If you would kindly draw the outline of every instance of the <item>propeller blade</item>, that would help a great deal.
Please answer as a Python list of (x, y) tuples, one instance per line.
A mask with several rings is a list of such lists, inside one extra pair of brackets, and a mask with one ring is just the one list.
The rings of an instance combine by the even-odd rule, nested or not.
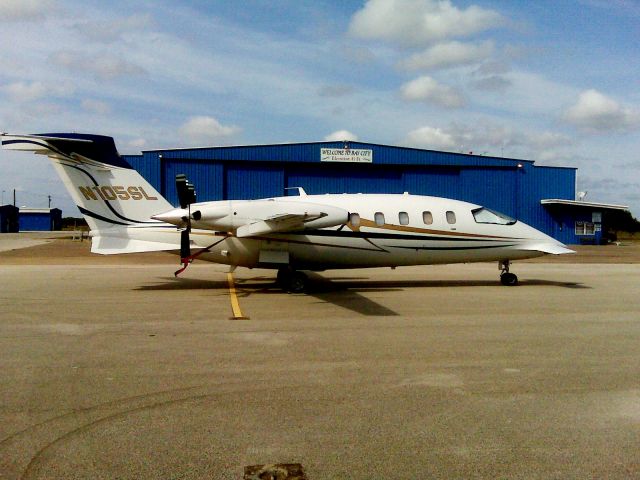
[(181, 232), (180, 255), (181, 259), (185, 259), (191, 256), (190, 243), (189, 233), (189, 229), (186, 229)]
[[(174, 273), (176, 276), (187, 268), (188, 264), (192, 261), (190, 243), (191, 221), (191, 204), (196, 202), (196, 194), (194, 185), (192, 185), (184, 174), (178, 174), (176, 177), (176, 189), (181, 209), (187, 209), (188, 212), (186, 217), (181, 218), (186, 224), (186, 228), (181, 231), (180, 246), (180, 256), (183, 264), (183, 268)], [(200, 215), (199, 211), (196, 212)]]
[(185, 174), (177, 174), (176, 177), (176, 188), (180, 205), (181, 208), (185, 208), (196, 201), (196, 194), (194, 185), (189, 182)]

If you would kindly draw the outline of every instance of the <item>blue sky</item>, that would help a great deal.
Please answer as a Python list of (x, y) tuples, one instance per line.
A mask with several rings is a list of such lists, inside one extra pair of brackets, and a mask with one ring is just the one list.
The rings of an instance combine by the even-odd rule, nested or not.
[[(587, 200), (630, 205), (635, 216), (640, 216), (640, 67), (637, 50), (640, 39), (640, 2), (623, 0), (539, 1), (534, 2), (403, 0), (338, 1), (111, 1), (3, 0), (0, 9), (0, 105), (0, 130), (15, 133), (75, 131), (113, 135), (121, 153), (137, 153), (144, 149), (235, 144), (273, 143), (352, 138), (367, 142), (479, 153), (535, 160), (538, 165), (578, 166), (578, 189), (588, 191)], [(46, 206), (48, 194), (67, 216), (78, 213), (47, 161), (14, 152), (0, 152), (0, 184), (5, 202), (17, 188), (19, 205)]]

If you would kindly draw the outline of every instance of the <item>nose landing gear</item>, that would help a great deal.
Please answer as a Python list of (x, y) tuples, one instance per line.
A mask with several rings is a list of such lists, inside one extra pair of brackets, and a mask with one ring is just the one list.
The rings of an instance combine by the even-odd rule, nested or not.
[(518, 277), (514, 274), (509, 272), (510, 260), (503, 260), (499, 262), (499, 268), (501, 272), (500, 276), (500, 280), (502, 285), (509, 286), (516, 286), (518, 283)]

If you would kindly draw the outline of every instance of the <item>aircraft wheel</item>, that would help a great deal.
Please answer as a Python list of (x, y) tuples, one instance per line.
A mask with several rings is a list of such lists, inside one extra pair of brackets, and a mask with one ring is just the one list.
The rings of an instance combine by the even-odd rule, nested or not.
[(294, 293), (303, 293), (307, 285), (307, 275), (301, 272), (292, 272), (289, 283), (288, 288), (289, 292)]
[(291, 269), (287, 268), (279, 268), (277, 275), (276, 284), (282, 288), (286, 290), (287, 289), (291, 279), (292, 273)]
[(516, 286), (518, 283), (518, 278), (515, 274), (506, 272), (501, 275), (500, 278), (502, 285), (509, 286)]

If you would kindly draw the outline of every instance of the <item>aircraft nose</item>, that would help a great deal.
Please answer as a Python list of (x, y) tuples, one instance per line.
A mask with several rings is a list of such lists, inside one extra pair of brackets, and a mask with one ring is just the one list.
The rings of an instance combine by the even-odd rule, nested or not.
[(187, 209), (178, 208), (169, 211), (154, 215), (150, 218), (172, 224), (178, 226), (183, 225), (186, 221), (188, 214)]
[(566, 245), (554, 238), (528, 225), (524, 224), (529, 232), (529, 239), (526, 243), (526, 250), (536, 250), (544, 253), (553, 254), (563, 254), (574, 253), (576, 252), (566, 247)]

